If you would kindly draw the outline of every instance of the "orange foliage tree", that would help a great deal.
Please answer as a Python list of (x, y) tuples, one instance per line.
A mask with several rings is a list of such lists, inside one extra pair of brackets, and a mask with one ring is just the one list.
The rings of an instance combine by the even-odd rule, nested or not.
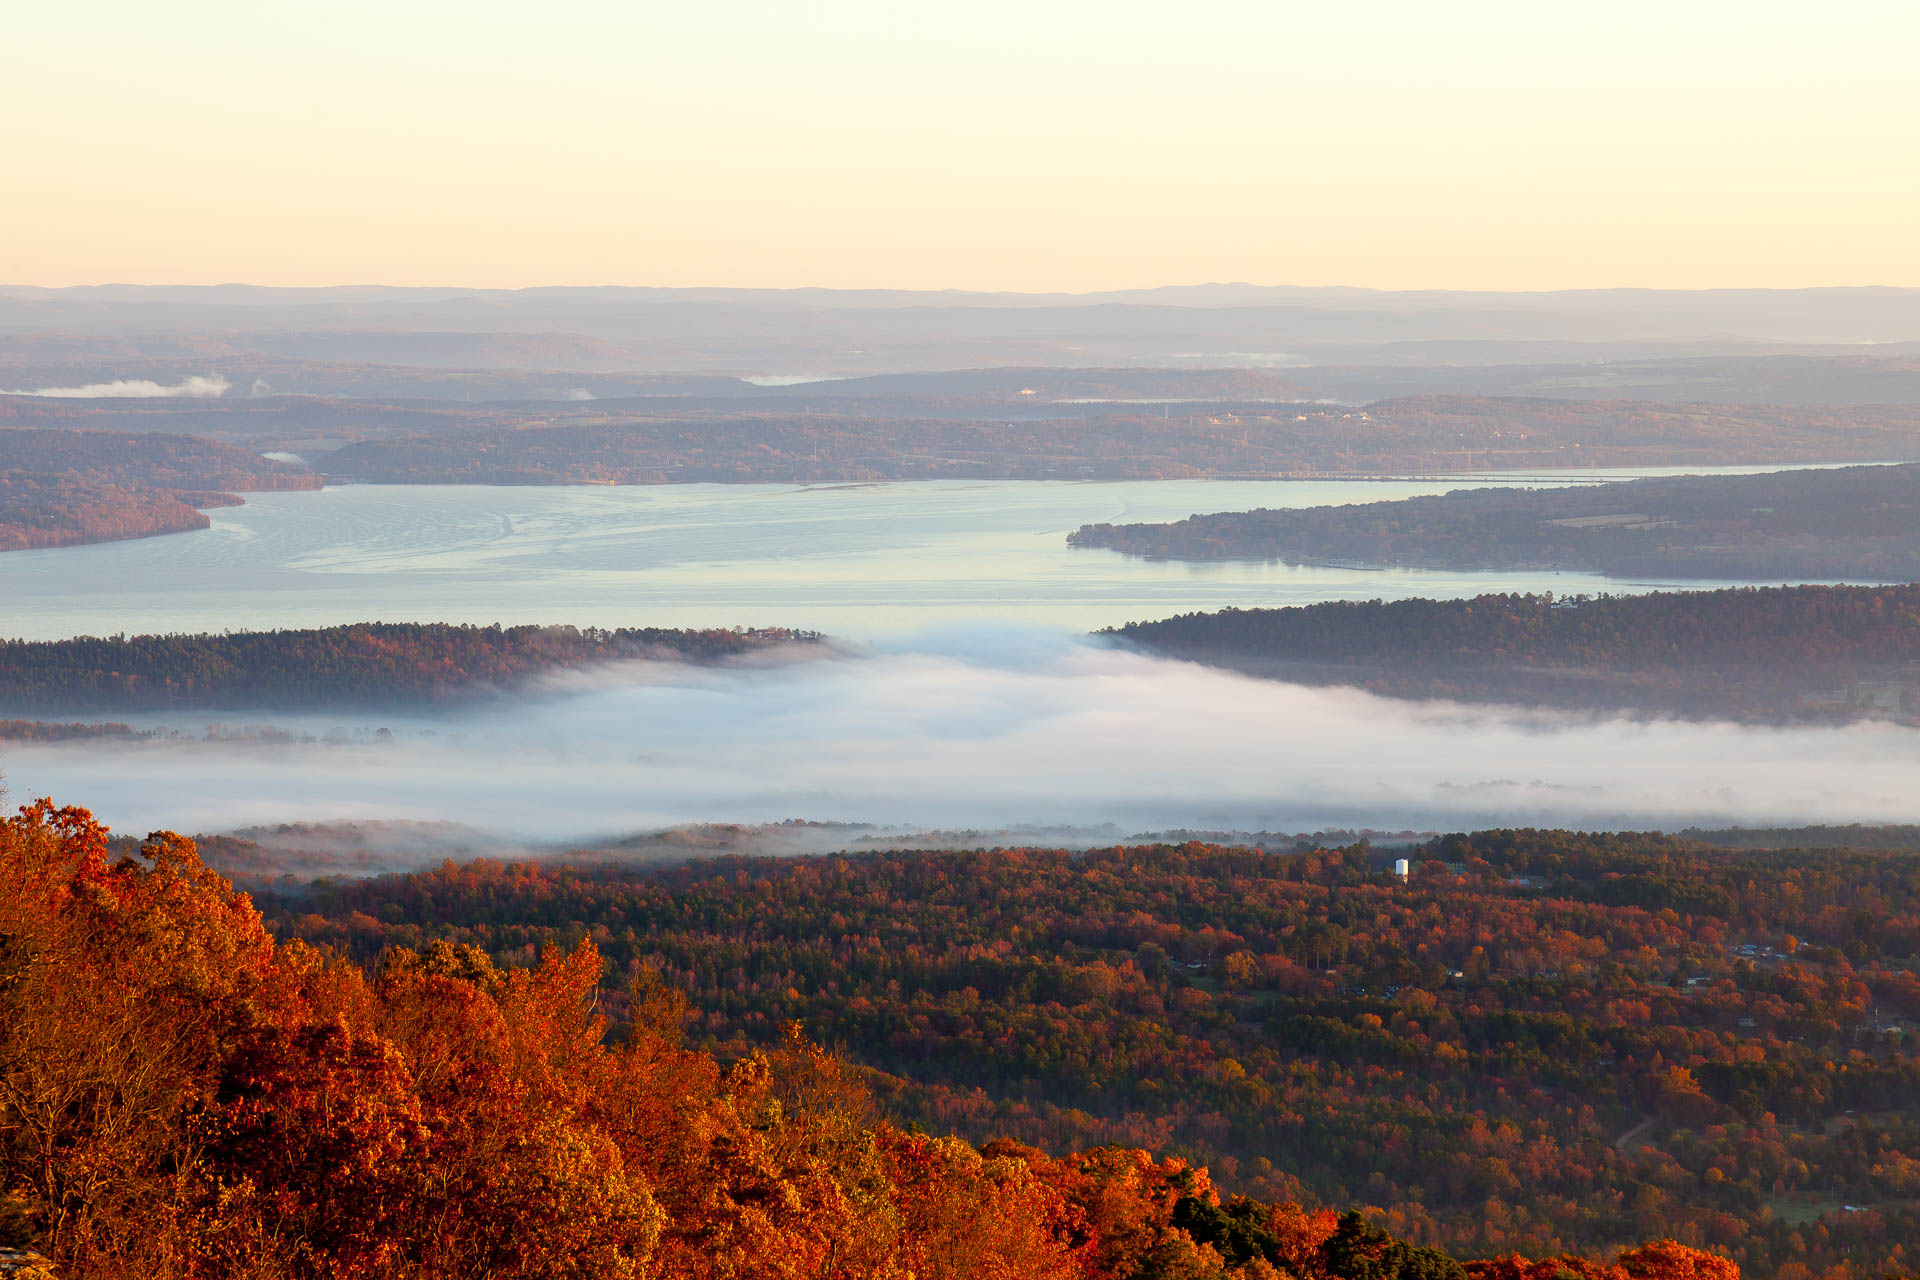
[[(685, 1003), (643, 972), (624, 997), (632, 1016), (617, 1028), (599, 1013), (602, 963), (591, 943), (545, 950), (531, 967), (503, 969), (470, 944), (390, 949), (371, 972), (299, 942), (275, 944), (248, 899), (201, 865), (192, 841), (157, 833), (134, 856), (110, 861), (106, 831), (85, 812), (38, 802), (0, 825), (0, 1190), (39, 1245), (79, 1276), (168, 1280), (601, 1277), (883, 1280), (1468, 1280), (1451, 1257), (1396, 1240), (1361, 1220), (1217, 1195), (1204, 1169), (1113, 1147), (1056, 1159), (1010, 1141), (974, 1145), (896, 1127), (879, 1116), (862, 1072), (789, 1030), (781, 1043), (724, 1065), (682, 1042)], [(1738, 1280), (1732, 1264), (1664, 1242), (1623, 1254), (1605, 1280)], [(1534, 1280), (1530, 1263), (1486, 1264), (1471, 1280)]]

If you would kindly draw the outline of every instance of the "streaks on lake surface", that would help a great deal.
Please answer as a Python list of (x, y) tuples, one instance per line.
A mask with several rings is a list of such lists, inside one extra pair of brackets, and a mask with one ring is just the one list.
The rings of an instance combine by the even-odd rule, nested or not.
[[(0, 589), (12, 604), (7, 634), (44, 639), (125, 631), (208, 631), (319, 626), (370, 620), (681, 626), (782, 625), (857, 639), (911, 634), (925, 627), (981, 618), (1078, 631), (1200, 609), (1313, 603), (1320, 600), (1472, 595), (1487, 591), (1628, 591), (1669, 584), (1612, 582), (1594, 575), (1561, 573), (1446, 573), (1253, 563), (1171, 564), (1067, 548), (1065, 533), (1091, 521), (1180, 519), (1194, 512), (1371, 501), (1445, 491), (1461, 480), (1357, 481), (926, 482), (859, 486), (715, 485), (628, 487), (357, 486), (251, 495), (246, 506), (212, 511), (213, 527), (201, 533), (0, 556)], [(1539, 477), (1473, 477), (1472, 483), (1539, 483)]]

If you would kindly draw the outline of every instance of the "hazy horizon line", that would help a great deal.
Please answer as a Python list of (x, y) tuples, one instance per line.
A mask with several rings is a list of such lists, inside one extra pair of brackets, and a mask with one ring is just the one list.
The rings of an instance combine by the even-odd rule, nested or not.
[(423, 292), (508, 294), (616, 292), (692, 294), (813, 294), (1095, 299), (1134, 295), (1214, 291), (1243, 291), (1254, 294), (1510, 297), (1546, 298), (1593, 295), (1643, 295), (1704, 296), (1738, 294), (1811, 294), (1863, 293), (1920, 294), (1920, 285), (1872, 284), (1664, 286), (1650, 285), (1599, 285), (1530, 289), (1486, 287), (1417, 288), (1341, 284), (1319, 285), (1220, 280), (1083, 290), (835, 285), (667, 284), (627, 284), (623, 283), (500, 285), (474, 284), (397, 284), (368, 281), (328, 284), (285, 284), (238, 280), (146, 282), (106, 280), (55, 285), (0, 282), (0, 292), (45, 294), (89, 291), (242, 290), (265, 292), (335, 293), (372, 292), (418, 293)]

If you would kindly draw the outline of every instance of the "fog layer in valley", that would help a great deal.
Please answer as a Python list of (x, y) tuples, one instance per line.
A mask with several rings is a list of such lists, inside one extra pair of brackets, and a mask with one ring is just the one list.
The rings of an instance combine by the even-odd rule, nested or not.
[(227, 377), (215, 375), (189, 376), (174, 384), (163, 384), (150, 379), (116, 379), (111, 381), (69, 386), (48, 386), (31, 389), (0, 389), (0, 395), (7, 395), (62, 399), (218, 399), (232, 386)]
[(249, 717), (226, 716), (225, 740), (208, 740), (205, 722), (171, 724), (186, 736), (108, 744), (13, 744), (3, 762), (16, 801), (42, 795), (88, 804), (117, 830), (213, 832), (286, 821), (452, 820), (511, 839), (592, 843), (682, 823), (812, 819), (977, 830), (1076, 824), (1128, 831), (1188, 827), (1289, 832), (1324, 828), (1459, 829), (1488, 826), (1660, 827), (1920, 820), (1920, 733), (1883, 725), (1775, 730), (1713, 724), (1595, 720), (1383, 700), (1361, 692), (1288, 686), (1118, 650), (1044, 631), (985, 626), (941, 632), (855, 656), (786, 665), (712, 669), (646, 662), (555, 681), (535, 696), (442, 720), (257, 716), (298, 736), (292, 742), (234, 733)]

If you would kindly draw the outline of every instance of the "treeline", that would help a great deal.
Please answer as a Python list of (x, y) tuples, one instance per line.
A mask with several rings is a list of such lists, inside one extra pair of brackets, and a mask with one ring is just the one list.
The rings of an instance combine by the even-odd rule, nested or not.
[(1284, 474), (1298, 464), (1284, 431), (1269, 430), (1257, 444), (1247, 439), (1239, 419), (1200, 414), (1174, 422), (1150, 416), (1049, 417), (1010, 421), (962, 421), (873, 414), (856, 406), (840, 413), (690, 416), (638, 420), (603, 409), (597, 421), (354, 443), (316, 460), (326, 474), (337, 479), (375, 483), (646, 484), (709, 482), (823, 483), (954, 478), (1025, 479), (1094, 479), (1178, 478), (1243, 472)]
[(625, 660), (660, 658), (709, 663), (765, 650), (819, 643), (818, 634), (778, 628), (698, 630), (388, 623), (364, 623), (320, 629), (259, 632), (88, 637), (56, 641), (0, 640), (0, 709), (31, 712), (154, 711), (181, 709), (283, 709), (425, 705), (458, 701), (514, 689), (540, 674)]
[(1004, 1135), (1057, 1150), (1119, 1144), (1206, 1166), (1226, 1190), (1313, 1206), (1369, 1205), (1396, 1236), (1465, 1256), (1597, 1251), (1660, 1235), (1725, 1252), (1755, 1275), (1866, 1280), (1911, 1269), (1920, 1226), (1920, 854), (1733, 852), (1670, 837), (1512, 831), (1448, 837), (1411, 852), (1416, 870), (1402, 883), (1367, 845), (1286, 853), (1197, 844), (1069, 852), (1040, 849), (705, 861), (650, 871), (477, 863), (414, 875), (323, 883), (264, 903), (274, 930), (371, 961), (392, 947), (479, 946), (501, 963), (532, 964), (543, 948), (592, 942), (619, 972), (643, 972), (689, 1001), (693, 1042), (728, 1059), (772, 1045), (790, 1020), (876, 1071), (880, 1098), (901, 1119), (980, 1142)]
[(1877, 587), (1810, 586), (1591, 597), (1497, 594), (1462, 600), (1335, 602), (1280, 609), (1234, 609), (1128, 624), (1105, 633), (1151, 651), (1304, 683), (1350, 684), (1395, 697), (1441, 697), (1610, 711), (1634, 711), (1766, 721), (1847, 719), (1868, 716), (1920, 720), (1920, 585)]
[[(280, 353), (205, 352), (194, 365), (105, 348), (91, 365), (51, 364), (0, 374), (0, 381), (82, 384), (137, 376), (168, 384), (206, 371), (205, 359), (214, 355), (235, 383), (266, 382), (264, 394), (214, 399), (81, 400), (0, 395), (0, 422), (100, 426), (167, 424), (161, 430), (227, 432), (227, 426), (292, 417), (310, 426), (359, 402), (370, 410), (360, 429), (391, 430), (411, 408), (415, 428), (430, 428), (423, 407), (457, 411), (470, 429), (506, 415), (523, 420), (558, 411), (570, 417), (584, 401), (562, 398), (571, 390), (635, 413), (751, 412), (905, 413), (911, 416), (979, 417), (1049, 406), (1121, 402), (1231, 404), (1294, 402), (1309, 398), (1298, 385), (1271, 371), (1251, 369), (1014, 367), (956, 368), (761, 385), (720, 373), (633, 373), (633, 354), (568, 335), (362, 333), (299, 336), (294, 343), (313, 353), (307, 359)], [(422, 356), (448, 343), (473, 348), (467, 361), (407, 363), (407, 347)], [(16, 357), (35, 335), (15, 335), (8, 352)], [(340, 346), (363, 349), (370, 360), (343, 359)], [(336, 347), (321, 357), (315, 347)]]
[(70, 475), (99, 483), (127, 487), (205, 492), (319, 489), (320, 477), (308, 470), (280, 463), (245, 448), (193, 436), (163, 432), (121, 432), (97, 430), (0, 428), (0, 471), (18, 471), (52, 475)]
[(1755, 849), (1797, 848), (1814, 849), (1827, 848), (1901, 850), (1920, 849), (1920, 825), (1906, 824), (1877, 825), (1848, 824), (1844, 825), (1821, 825), (1787, 828), (1726, 828), (1710, 830), (1686, 829), (1679, 833), (1685, 837), (1728, 847)]
[(209, 518), (171, 491), (146, 488), (127, 488), (66, 475), (53, 476), (0, 470), (0, 551), (23, 550), (138, 538), (208, 528)]
[(601, 1010), (603, 959), (590, 941), (506, 968), (464, 944), (389, 949), (371, 969), (269, 934), (251, 904), (201, 865), (191, 841), (158, 832), (132, 857), (109, 860), (106, 832), (84, 811), (39, 802), (0, 825), (0, 1248), (38, 1247), (68, 1273), (100, 1280), (473, 1280), (648, 1277), (652, 1280), (1543, 1280), (1739, 1280), (1727, 1259), (1664, 1242), (1627, 1249), (1612, 1260), (1503, 1258), (1473, 1265), (1393, 1236), (1365, 1217), (1220, 1195), (1203, 1167), (1114, 1146), (1057, 1157), (1005, 1138), (978, 1146), (882, 1119), (862, 1071), (789, 1031), (724, 1063), (685, 1042), (686, 1005), (649, 973), (633, 973), (617, 1026)]
[[(1280, 402), (1288, 388), (1273, 376), (1248, 372), (1002, 369), (719, 392), (695, 378), (638, 386), (601, 386), (601, 400), (523, 402), (462, 403), (454, 381), (429, 390), (447, 399), (391, 401), (395, 389), (368, 386), (357, 400), (308, 396), (210, 401), (162, 400), (73, 402), (0, 397), (0, 421), (193, 433), (307, 454), (332, 476), (381, 482), (660, 483), (683, 480), (801, 482), (985, 476), (1007, 478), (1142, 478), (1460, 473), (1501, 469), (1891, 460), (1916, 457), (1920, 410), (1912, 406), (1791, 407), (1455, 396), (1412, 396), (1359, 406)], [(1133, 398), (1176, 400), (1164, 405), (1122, 403)]]
[(1611, 575), (1775, 580), (1793, 577), (1908, 581), (1920, 578), (1920, 464), (1732, 476), (1659, 478), (1574, 488), (1458, 490), (1444, 495), (1348, 506), (1196, 515), (1172, 524), (1086, 525), (1068, 537), (1074, 546), (1108, 548), (1135, 555), (1190, 560), (1251, 559), (1475, 570), (1546, 568), (1599, 572)]
[(128, 737), (137, 735), (132, 726), (122, 722), (66, 723), (53, 723), (16, 719), (0, 720), (0, 741), (31, 741), (44, 742), (84, 740), (105, 737)]
[(1920, 457), (1920, 408), (1910, 404), (1853, 405), (1716, 404), (1692, 399), (1682, 402), (1467, 395), (1415, 395), (1377, 401), (1355, 414), (1368, 419), (1352, 447), (1363, 457), (1370, 448), (1369, 429), (1375, 426), (1408, 445), (1468, 467), (1563, 465), (1582, 457), (1591, 465), (1691, 465), (1804, 461), (1895, 461)]
[(183, 435), (19, 428), (0, 430), (0, 552), (146, 537), (207, 528), (210, 522), (198, 508), (236, 505), (242, 500), (226, 490), (319, 489), (319, 476), (283, 466), (246, 449)]
[(1920, 412), (1902, 409), (1788, 411), (1719, 407), (1424, 398), (1353, 409), (1255, 403), (1118, 410), (1110, 406), (1034, 406), (1015, 418), (942, 419), (931, 405), (889, 404), (885, 414), (857, 402), (823, 403), (804, 412), (743, 413), (737, 406), (582, 407), (521, 422), (352, 443), (316, 461), (327, 474), (341, 479), (391, 483), (495, 483), (845, 482), (952, 477), (1113, 479), (1346, 474), (1739, 462), (1865, 460), (1913, 456), (1920, 433)]

